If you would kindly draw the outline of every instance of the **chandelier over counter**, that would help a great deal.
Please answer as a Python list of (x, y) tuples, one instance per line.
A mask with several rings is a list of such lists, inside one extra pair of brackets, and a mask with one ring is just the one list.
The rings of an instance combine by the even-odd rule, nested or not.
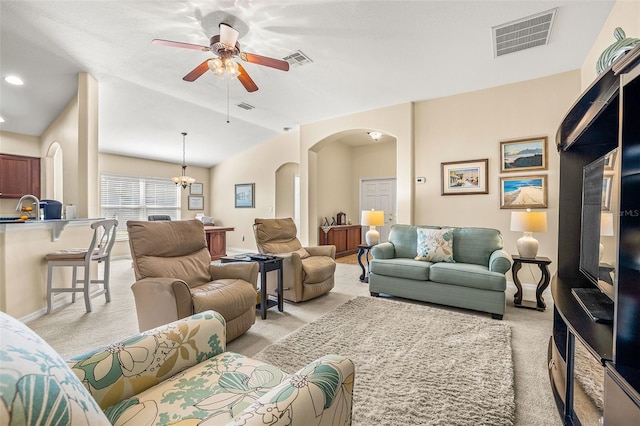
[(184, 190), (189, 186), (189, 187), (195, 182), (195, 178), (189, 177), (186, 173), (186, 167), (187, 169), (185, 158), (185, 138), (187, 134), (186, 132), (182, 132), (183, 140), (183, 159), (182, 163), (181, 176), (177, 177), (173, 177), (171, 180), (177, 185), (181, 185)]

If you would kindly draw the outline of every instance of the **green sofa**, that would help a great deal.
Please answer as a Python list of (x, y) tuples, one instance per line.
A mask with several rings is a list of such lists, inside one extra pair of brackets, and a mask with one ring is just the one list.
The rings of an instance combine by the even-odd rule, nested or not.
[(399, 297), (491, 313), (494, 319), (502, 319), (505, 311), (506, 272), (511, 268), (511, 258), (503, 249), (503, 239), (500, 231), (494, 229), (465, 227), (452, 228), (453, 240), (453, 262), (434, 262), (415, 260), (417, 252), (417, 228), (442, 229), (447, 227), (403, 225), (398, 224), (391, 227), (388, 241), (374, 246), (371, 251), (373, 258), (370, 263), (369, 285), (371, 296), (377, 296), (381, 293)]

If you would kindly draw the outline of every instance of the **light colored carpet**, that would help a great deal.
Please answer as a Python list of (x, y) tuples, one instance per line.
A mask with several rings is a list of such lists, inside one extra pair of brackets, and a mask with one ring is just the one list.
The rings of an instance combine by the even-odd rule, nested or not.
[(514, 425), (515, 409), (510, 326), (502, 322), (466, 315), (437, 308), (372, 297), (357, 297), (261, 351), (254, 357), (291, 372), (327, 353), (336, 353), (350, 358), (356, 365), (356, 378), (354, 388), (353, 425)]
[[(105, 304), (103, 296), (93, 300), (94, 311), (90, 314), (85, 313), (82, 301), (57, 308), (52, 314), (43, 316), (27, 324), (65, 357), (77, 354), (100, 345), (109, 344), (138, 332), (134, 301), (130, 287), (134, 280), (130, 258), (111, 261), (112, 303)], [(544, 295), (547, 306), (546, 312), (515, 308), (513, 304), (514, 287), (511, 283), (507, 289), (507, 303), (505, 315), (502, 322), (511, 326), (514, 369), (515, 376), (516, 426), (562, 425), (551, 390), (547, 367), (547, 346), (552, 333), (553, 301), (548, 288)], [(227, 345), (229, 350), (251, 356), (294, 331), (327, 313), (357, 296), (369, 296), (368, 284), (359, 282), (360, 269), (358, 265), (337, 264), (335, 288), (328, 294), (310, 301), (296, 304), (286, 302), (284, 313), (270, 308), (266, 321), (259, 318), (248, 332)], [(487, 319), (490, 315), (466, 310), (443, 308), (474, 318)], [(525, 300), (535, 300), (535, 288), (525, 286), (524, 296)], [(583, 425), (598, 425), (596, 416), (594, 422), (582, 421)], [(403, 300), (402, 302), (420, 305), (437, 306)]]

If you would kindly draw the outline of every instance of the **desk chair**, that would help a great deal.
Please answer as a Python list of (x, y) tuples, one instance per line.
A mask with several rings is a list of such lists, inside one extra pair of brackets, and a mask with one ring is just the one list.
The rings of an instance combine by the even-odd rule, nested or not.
[[(67, 249), (47, 254), (45, 258), (48, 264), (47, 291), (47, 315), (52, 311), (53, 294), (61, 292), (72, 292), (72, 302), (75, 302), (76, 292), (83, 292), (85, 301), (86, 311), (91, 313), (91, 298), (104, 294), (107, 302), (110, 302), (109, 274), (110, 268), (110, 252), (115, 241), (115, 237), (118, 220), (102, 220), (91, 223), (94, 234), (88, 249)], [(53, 267), (73, 267), (71, 288), (65, 287), (53, 287)], [(104, 263), (103, 279), (90, 279), (91, 262)], [(91, 284), (103, 284), (102, 289), (93, 293), (90, 292)], [(77, 267), (84, 267), (83, 279), (78, 279)], [(82, 283), (81, 288), (76, 285)]]

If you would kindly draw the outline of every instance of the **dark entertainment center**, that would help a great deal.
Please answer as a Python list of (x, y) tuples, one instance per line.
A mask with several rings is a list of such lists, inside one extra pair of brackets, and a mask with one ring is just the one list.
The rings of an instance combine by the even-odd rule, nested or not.
[[(605, 426), (640, 424), (640, 44), (599, 75), (572, 107), (562, 122), (556, 138), (560, 159), (559, 229), (558, 238), (558, 270), (551, 283), (554, 302), (553, 334), (549, 343), (549, 376), (559, 410), (566, 425), (580, 425), (580, 413), (574, 411), (574, 351), (577, 338), (604, 367), (604, 422)], [(608, 259), (602, 254), (608, 250)]]

